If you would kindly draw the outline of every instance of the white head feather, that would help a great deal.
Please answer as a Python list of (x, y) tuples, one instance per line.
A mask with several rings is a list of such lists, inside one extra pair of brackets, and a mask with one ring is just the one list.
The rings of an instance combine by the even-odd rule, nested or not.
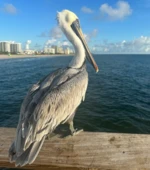
[(68, 10), (64, 10), (61, 12), (57, 12), (57, 20), (60, 27), (63, 27), (64, 23), (68, 24), (68, 26), (72, 24), (77, 18), (78, 20), (78, 17), (72, 12)]
[(78, 19), (78, 17), (72, 12), (68, 10), (64, 10), (61, 12), (57, 12), (57, 18), (58, 24), (61, 29), (68, 39), (73, 45), (75, 49), (75, 56), (69, 65), (70, 67), (75, 68), (80, 68), (82, 66), (85, 59), (85, 50), (83, 45), (80, 39), (79, 38), (72, 29), (71, 26), (72, 23)]

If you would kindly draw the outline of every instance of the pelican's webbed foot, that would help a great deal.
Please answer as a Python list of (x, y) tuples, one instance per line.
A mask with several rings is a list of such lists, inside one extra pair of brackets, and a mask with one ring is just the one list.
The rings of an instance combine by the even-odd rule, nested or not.
[(76, 135), (83, 131), (83, 129), (79, 130), (74, 128), (73, 121), (73, 120), (70, 121), (66, 123), (69, 124), (69, 132), (67, 127), (65, 130), (62, 125), (61, 127), (61, 125), (56, 128), (54, 132), (50, 132), (49, 135), (48, 133), (46, 139), (49, 140), (53, 138), (53, 137), (66, 138)]

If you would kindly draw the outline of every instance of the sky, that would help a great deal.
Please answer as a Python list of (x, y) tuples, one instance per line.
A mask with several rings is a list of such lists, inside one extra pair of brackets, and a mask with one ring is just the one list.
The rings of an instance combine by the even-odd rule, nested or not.
[(133, 53), (139, 54), (143, 53), (146, 54), (150, 54), (150, 20), (149, 22), (150, 14), (150, 0), (139, 0), (135, 1), (131, 0), (124, 1), (110, 0), (100, 0), (102, 1), (94, 0), (89, 1), (73, 0), (14, 0), (0, 0), (0, 41), (13, 41), (22, 43), (22, 48), (24, 48), (26, 43), (30, 43), (30, 49), (42, 49), (46, 46), (51, 46), (52, 44), (59, 45), (66, 47), (71, 45), (63, 34), (60, 29), (57, 25), (56, 17), (57, 11), (61, 11), (65, 9), (73, 11), (78, 17), (80, 21), (81, 27), (90, 48), (93, 53), (105, 53), (103, 54), (118, 53), (128, 54)]

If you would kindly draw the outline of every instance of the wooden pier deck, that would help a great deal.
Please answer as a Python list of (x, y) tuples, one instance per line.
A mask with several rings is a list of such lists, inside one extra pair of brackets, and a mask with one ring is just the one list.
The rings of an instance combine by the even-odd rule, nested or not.
[[(102, 133), (82, 132), (76, 136), (64, 139), (55, 137), (49, 140), (46, 140), (41, 150), (39, 155), (36, 160), (32, 165), (26, 166), (23, 168), (28, 169), (45, 169), (43, 170), (49, 169), (66, 170), (73, 169), (71, 170), (79, 169), (83, 170), (84, 169), (90, 169), (94, 170), (98, 169), (103, 170), (150, 170), (150, 135), (130, 134), (108, 133)], [(0, 167), (4, 167), (15, 168), (14, 164), (10, 164), (8, 158), (8, 149), (15, 135), (15, 129), (11, 128), (0, 128)]]

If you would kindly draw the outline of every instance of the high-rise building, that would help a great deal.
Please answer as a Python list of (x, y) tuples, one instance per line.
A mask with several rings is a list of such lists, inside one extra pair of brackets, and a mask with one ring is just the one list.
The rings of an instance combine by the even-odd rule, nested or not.
[(56, 45), (52, 45), (51, 48), (55, 49), (55, 53), (58, 53), (58, 47)]
[(0, 42), (0, 52), (10, 52), (10, 42), (4, 41), (5, 42)]
[(25, 46), (25, 50), (29, 50), (29, 44), (26, 44)]
[(0, 44), (0, 52), (4, 52), (4, 45), (1, 41)]
[(16, 48), (15, 44), (10, 44), (10, 51), (11, 53), (15, 53), (17, 49)]
[(58, 54), (64, 54), (64, 51), (62, 47), (59, 47), (55, 45), (54, 45), (51, 47), (55, 49), (55, 53)]
[(16, 47), (17, 53), (21, 53), (22, 52), (21, 43), (16, 43)]
[(0, 52), (6, 52), (17, 53), (21, 53), (22, 51), (21, 47), (21, 43), (13, 43), (15, 42), (3, 41), (5, 42), (0, 42)]
[(60, 54), (64, 54), (64, 51), (62, 47), (58, 47), (57, 49), (57, 53)]
[(49, 47), (44, 47), (44, 53), (48, 53), (55, 54), (55, 48)]
[(26, 43), (25, 48), (26, 52), (27, 50), (31, 50), (30, 49), (29, 45), (31, 44), (31, 40), (27, 40)]
[(21, 53), (22, 49), (21, 51), (21, 43), (12, 43), (14, 44), (10, 44), (10, 52), (13, 53)]
[(64, 50), (65, 54), (69, 55), (70, 54), (70, 50), (71, 49), (67, 48)]

